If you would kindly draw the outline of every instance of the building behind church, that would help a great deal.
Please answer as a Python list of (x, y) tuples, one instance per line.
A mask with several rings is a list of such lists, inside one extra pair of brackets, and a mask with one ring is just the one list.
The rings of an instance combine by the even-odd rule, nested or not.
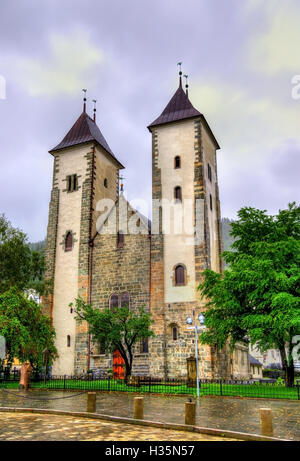
[[(69, 305), (78, 295), (92, 304), (95, 309), (112, 308), (128, 305), (134, 310), (141, 306), (151, 312), (155, 337), (136, 345), (133, 374), (168, 378), (185, 377), (187, 373), (187, 358), (195, 354), (194, 332), (186, 327), (186, 317), (191, 316), (196, 319), (204, 309), (204, 303), (197, 288), (203, 271), (207, 268), (222, 272), (221, 247), (220, 206), (216, 152), (220, 147), (204, 115), (194, 108), (182, 86), (180, 72), (179, 87), (159, 117), (148, 126), (152, 141), (152, 223), (128, 203), (120, 187), (120, 172), (124, 167), (110, 148), (96, 122), (96, 111), (92, 119), (87, 113), (85, 100), (83, 112), (61, 142), (50, 151), (54, 164), (47, 236), (46, 259), (47, 266), (46, 277), (54, 281), (53, 294), (44, 300), (44, 309), (51, 317), (57, 334), (56, 343), (59, 355), (53, 366), (53, 374), (60, 375), (80, 374), (92, 369), (109, 369), (120, 362), (119, 353), (105, 354), (89, 335), (87, 324), (77, 322)], [(248, 346), (239, 343), (233, 355), (226, 346), (222, 352), (211, 346), (199, 345), (200, 378), (248, 378), (250, 370)], [(107, 232), (107, 222), (115, 222), (114, 230)], [(184, 209), (183, 217), (179, 213)]]

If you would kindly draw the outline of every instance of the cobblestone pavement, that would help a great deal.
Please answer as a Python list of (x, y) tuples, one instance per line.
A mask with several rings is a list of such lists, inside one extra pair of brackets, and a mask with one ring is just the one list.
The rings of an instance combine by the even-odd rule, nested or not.
[[(201, 397), (197, 409), (197, 425), (207, 427), (260, 434), (259, 408), (264, 407), (271, 408), (273, 413), (274, 436), (281, 438), (300, 440), (300, 401), (252, 399), (244, 399), (220, 397), (213, 398), (207, 397)], [(145, 419), (164, 422), (184, 423), (184, 405), (187, 400), (187, 396), (172, 396), (144, 395), (145, 405)], [(86, 395), (79, 395), (74, 398), (40, 401), (20, 398), (21, 392), (16, 390), (11, 394), (7, 394), (0, 390), (0, 406), (54, 409), (70, 411), (86, 411)], [(123, 393), (105, 393), (97, 392), (97, 413), (126, 417), (133, 417), (133, 402), (135, 395)], [(29, 397), (44, 398), (74, 395), (74, 391), (28, 391), (25, 395)]]
[(212, 436), (165, 429), (138, 426), (120, 423), (68, 416), (52, 415), (46, 415), (0, 412), (0, 440), (4, 441), (95, 441), (230, 441), (235, 439), (224, 438)]

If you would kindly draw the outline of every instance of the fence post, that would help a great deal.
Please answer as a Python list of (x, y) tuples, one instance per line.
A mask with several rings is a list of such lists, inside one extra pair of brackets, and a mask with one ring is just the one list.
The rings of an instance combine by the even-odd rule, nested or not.
[(268, 436), (273, 437), (273, 433), (272, 414), (272, 410), (268, 408), (260, 408), (259, 410), (260, 416), (261, 434), (264, 436)]
[(64, 375), (63, 387), (65, 391), (66, 388), (66, 375)]
[(298, 383), (297, 384), (297, 395), (299, 401), (300, 399), (300, 387)]
[(87, 412), (95, 412), (96, 410), (96, 392), (88, 392), (87, 395)]
[(149, 393), (151, 393), (151, 377), (149, 377)]
[(108, 390), (110, 393), (110, 381), (111, 377), (109, 375), (108, 380)]
[(143, 419), (144, 417), (144, 398), (142, 397), (135, 397), (134, 400), (134, 419)]
[(191, 401), (185, 403), (185, 424), (188, 425), (196, 425), (196, 403)]
[(222, 396), (223, 395), (222, 384), (222, 380), (220, 380), (220, 395)]

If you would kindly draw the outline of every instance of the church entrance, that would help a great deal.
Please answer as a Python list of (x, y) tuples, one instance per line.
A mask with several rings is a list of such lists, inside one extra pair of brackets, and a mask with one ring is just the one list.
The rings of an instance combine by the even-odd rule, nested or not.
[(124, 379), (125, 377), (125, 364), (124, 360), (121, 355), (118, 349), (113, 354), (113, 378), (116, 379)]

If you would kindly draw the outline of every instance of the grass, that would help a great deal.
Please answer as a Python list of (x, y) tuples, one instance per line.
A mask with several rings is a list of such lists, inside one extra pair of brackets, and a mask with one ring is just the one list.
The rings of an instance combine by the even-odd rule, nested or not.
[[(176, 395), (181, 395), (183, 394), (196, 396), (196, 387), (189, 387), (185, 384), (178, 384), (158, 383), (160, 384), (151, 383), (151, 389), (148, 383), (137, 387), (126, 385), (124, 381), (116, 380), (97, 380), (89, 381), (66, 379), (58, 379), (45, 382), (46, 384), (42, 382), (31, 382), (31, 389), (84, 390), (93, 390), (137, 393), (148, 393)], [(264, 398), (298, 400), (298, 387), (288, 388), (283, 385), (257, 383), (245, 385), (237, 384), (201, 383), (200, 388), (200, 395), (203, 396), (230, 396), (241, 397)], [(18, 389), (18, 382), (7, 382), (3, 387), (10, 389)], [(0, 388), (3, 386), (0, 382)]]

